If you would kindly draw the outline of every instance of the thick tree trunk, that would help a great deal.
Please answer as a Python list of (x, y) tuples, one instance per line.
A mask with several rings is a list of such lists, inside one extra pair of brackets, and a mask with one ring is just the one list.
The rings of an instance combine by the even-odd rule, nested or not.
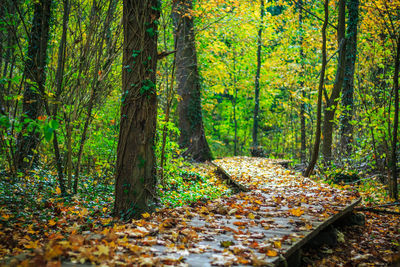
[(338, 33), (338, 40), (339, 54), (338, 65), (336, 73), (334, 85), (330, 96), (327, 100), (325, 109), (324, 110), (324, 116), (323, 127), (322, 131), (323, 139), (322, 152), (325, 163), (329, 163), (332, 159), (332, 152), (334, 117), (338, 101), (341, 91), (344, 78), (345, 57), (346, 53), (345, 25), (345, 0), (340, 0), (339, 3)]
[(322, 92), (324, 84), (325, 78), (325, 71), (327, 62), (326, 47), (326, 29), (328, 24), (329, 18), (329, 10), (328, 8), (329, 4), (329, 0), (325, 0), (324, 5), (324, 23), (322, 29), (322, 63), (319, 83), (318, 92), (317, 115), (317, 121), (315, 137), (315, 141), (313, 151), (311, 157), (310, 163), (304, 173), (304, 177), (309, 177), (313, 170), (318, 158), (319, 153), (319, 149), (321, 137), (321, 126), (322, 104)]
[(259, 105), (260, 82), (261, 61), (262, 43), (262, 36), (263, 22), (265, 11), (264, 4), (264, 0), (260, 0), (260, 23), (258, 31), (257, 46), (257, 66), (255, 80), (255, 102), (253, 118), (253, 127), (252, 136), (253, 140), (251, 152), (253, 156), (257, 156), (256, 155), (259, 150), (258, 149), (259, 144), (258, 141), (258, 137)]
[(397, 156), (396, 152), (397, 146), (398, 127), (399, 115), (399, 80), (400, 58), (400, 37), (398, 37), (396, 41), (397, 46), (395, 60), (395, 67), (393, 80), (394, 92), (395, 95), (394, 100), (395, 110), (393, 128), (392, 140), (391, 161), (391, 179), (389, 189), (390, 187), (390, 197), (398, 200), (397, 169)]
[(344, 109), (343, 114), (341, 118), (341, 151), (343, 155), (349, 155), (352, 149), (353, 133), (353, 127), (351, 123), (353, 115), (353, 104), (354, 84), (354, 80), (355, 64), (357, 52), (357, 34), (358, 16), (358, 12), (359, 0), (347, 0), (348, 15), (347, 38), (345, 71), (344, 75), (342, 99), (342, 105)]
[(115, 215), (126, 218), (139, 217), (144, 212), (152, 210), (155, 196), (156, 175), (154, 146), (156, 127), (157, 99), (156, 92), (157, 37), (157, 28), (160, 11), (160, 2), (156, 0), (146, 0), (142, 1), (130, 0), (124, 0), (123, 5), (124, 46), (123, 55), (122, 88), (123, 93), (122, 100), (120, 130), (117, 152), (115, 198), (114, 209)]
[(176, 0), (173, 9), (174, 34), (176, 45), (176, 69), (177, 91), (180, 98), (178, 106), (180, 137), (179, 143), (182, 148), (185, 149), (184, 156), (190, 156), (193, 160), (200, 161), (212, 160), (212, 155), (205, 136), (202, 115), (200, 85), (195, 44), (195, 37), (193, 23), (193, 19), (190, 14), (192, 7), (192, 0)]
[[(51, 12), (51, 0), (41, 0), (34, 3), (34, 13), (30, 38), (29, 41), (28, 50), (24, 73), (26, 81), (23, 97), (23, 114), (27, 119), (36, 120), (41, 113), (42, 107), (42, 98), (40, 90), (44, 87), (46, 76), (45, 65), (46, 67), (47, 45), (49, 37), (49, 23)], [(18, 135), (16, 157), (16, 167), (19, 169), (25, 169), (29, 167), (29, 163), (32, 159), (34, 151), (39, 143), (39, 136), (34, 129), (27, 128), (28, 124), (24, 122), (22, 132)], [(21, 120), (25, 120), (24, 116)]]

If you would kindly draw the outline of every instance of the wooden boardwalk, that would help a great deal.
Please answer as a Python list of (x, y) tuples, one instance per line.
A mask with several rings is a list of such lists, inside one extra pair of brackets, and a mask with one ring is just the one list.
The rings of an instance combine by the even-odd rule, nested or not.
[(190, 206), (161, 210), (143, 219), (102, 228), (95, 231), (87, 231), (80, 233), (71, 233), (66, 241), (53, 240), (41, 254), (49, 258), (57, 249), (64, 255), (62, 266), (88, 265), (89, 262), (110, 266), (229, 266), (233, 265), (246, 266), (269, 266), (280, 265), (295, 266), (295, 262), (289, 262), (296, 258), (297, 252), (304, 244), (330, 224), (350, 212), (360, 199), (356, 193), (337, 190), (327, 185), (314, 182), (282, 167), (279, 161), (259, 158), (235, 157), (213, 161), (225, 174), (234, 180), (237, 188), (241, 188), (242, 192), (211, 201), (198, 202)]
[[(237, 182), (250, 190), (231, 197), (220, 199), (209, 203), (196, 210), (201, 215), (195, 215), (191, 209), (179, 208), (193, 215), (177, 232), (185, 237), (191, 237), (196, 241), (188, 246), (166, 248), (162, 246), (156, 247), (160, 254), (169, 254), (169, 257), (181, 258), (182, 262), (190, 266), (229, 266), (234, 264), (263, 266), (268, 265), (278, 265), (286, 261), (306, 243), (326, 227), (348, 213), (360, 202), (360, 198), (354, 193), (335, 189), (327, 185), (316, 183), (280, 166), (279, 161), (258, 158), (236, 157), (213, 161)], [(190, 234), (191, 229), (194, 233)]]

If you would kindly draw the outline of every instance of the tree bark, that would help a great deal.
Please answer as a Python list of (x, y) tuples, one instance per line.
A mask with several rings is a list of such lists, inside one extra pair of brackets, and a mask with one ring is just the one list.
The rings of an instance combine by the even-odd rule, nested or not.
[(234, 50), (233, 61), (233, 83), (234, 95), (232, 100), (233, 112), (234, 132), (234, 156), (237, 156), (238, 154), (238, 129), (237, 110), (236, 112), (237, 106), (237, 97), (238, 91), (236, 79), (236, 53)]
[(302, 98), (300, 105), (300, 129), (301, 135), (300, 140), (301, 138), (300, 159), (301, 163), (306, 163), (306, 124), (305, 111), (306, 105), (303, 99), (306, 97), (306, 93), (304, 89), (304, 78), (305, 72), (304, 63), (305, 57), (303, 47), (303, 11), (302, 7), (304, 1), (300, 0), (296, 3), (299, 5), (299, 47), (300, 47), (299, 51), (301, 71), (300, 76), (300, 86)]
[(319, 149), (321, 137), (321, 126), (322, 104), (322, 92), (324, 84), (325, 76), (325, 71), (327, 62), (326, 49), (326, 29), (328, 24), (329, 16), (329, 10), (328, 8), (329, 4), (329, 0), (325, 0), (324, 5), (324, 23), (322, 29), (322, 63), (319, 83), (318, 92), (317, 115), (317, 121), (315, 137), (315, 141), (313, 151), (311, 158), (310, 163), (304, 173), (304, 177), (309, 177), (313, 170), (318, 158), (319, 153)]
[(154, 146), (156, 127), (157, 99), (156, 92), (157, 37), (157, 28), (160, 11), (160, 2), (156, 0), (146, 0), (142, 1), (130, 0), (123, 0), (123, 7), (124, 44), (123, 57), (122, 82), (123, 93), (122, 100), (120, 130), (117, 151), (115, 197), (114, 210), (115, 215), (125, 218), (138, 217), (144, 212), (152, 211), (155, 195), (156, 175)]
[(258, 141), (258, 123), (259, 117), (258, 119), (259, 111), (259, 104), (260, 82), (261, 61), (262, 43), (262, 34), (264, 14), (265, 14), (264, 0), (260, 0), (260, 23), (258, 31), (257, 46), (257, 64), (255, 80), (255, 102), (253, 118), (253, 127), (252, 136), (253, 140), (251, 152), (253, 156), (256, 156), (258, 149), (259, 144)]
[(183, 155), (188, 156), (197, 161), (204, 161), (212, 159), (212, 154), (206, 139), (204, 129), (202, 117), (201, 98), (200, 88), (201, 89), (198, 70), (196, 49), (195, 44), (194, 23), (190, 13), (192, 6), (192, 0), (177, 0), (174, 4), (173, 8), (174, 36), (176, 44), (176, 69), (177, 91), (180, 98), (178, 106), (180, 137), (179, 142), (181, 148), (186, 149)]
[(333, 131), (334, 122), (333, 122), (339, 97), (341, 92), (344, 78), (344, 74), (345, 60), (346, 50), (345, 27), (345, 0), (340, 0), (339, 5), (338, 32), (337, 30), (339, 52), (338, 65), (336, 72), (335, 80), (333, 88), (331, 94), (327, 100), (326, 105), (324, 111), (324, 116), (323, 127), (322, 131), (323, 139), (322, 152), (325, 163), (329, 163), (332, 159), (332, 155)]
[(399, 116), (399, 80), (400, 58), (400, 38), (399, 36), (395, 42), (397, 46), (395, 60), (395, 67), (393, 81), (393, 87), (395, 96), (394, 99), (394, 104), (395, 108), (394, 115), (394, 120), (392, 132), (392, 139), (391, 162), (391, 180), (389, 188), (390, 188), (390, 197), (396, 200), (400, 199), (399, 198), (398, 194), (397, 175), (397, 155), (396, 151), (397, 147), (398, 126)]
[(358, 14), (359, 0), (347, 0), (348, 15), (347, 38), (346, 56), (345, 71), (344, 75), (342, 99), (342, 105), (344, 110), (340, 121), (341, 125), (341, 151), (343, 155), (350, 155), (352, 150), (353, 134), (353, 127), (351, 123), (353, 115), (353, 104), (354, 84), (354, 80), (355, 64), (357, 52), (357, 36)]
[(170, 118), (170, 113), (174, 92), (174, 79), (175, 67), (176, 59), (176, 55), (174, 52), (174, 57), (172, 65), (171, 78), (171, 83), (169, 87), (168, 80), (167, 78), (166, 86), (166, 90), (167, 92), (166, 97), (165, 118), (165, 122), (162, 133), (161, 153), (160, 164), (160, 182), (163, 186), (165, 183), (164, 169), (165, 157), (165, 151), (167, 138), (168, 130), (168, 125)]
[[(47, 45), (49, 37), (49, 22), (51, 14), (51, 0), (41, 0), (34, 3), (34, 13), (28, 47), (27, 58), (25, 63), (24, 76), (26, 77), (25, 86), (23, 97), (23, 114), (27, 119), (36, 120), (41, 113), (42, 107), (42, 102), (40, 88), (44, 88), (46, 77), (46, 73), (45, 69), (46, 65), (47, 49)], [(40, 140), (35, 128), (28, 127), (28, 123), (23, 123), (23, 128), (17, 139), (16, 164), (17, 169), (27, 169), (29, 166), (28, 162), (31, 161), (35, 150)], [(25, 121), (24, 117), (20, 120)]]
[[(61, 93), (63, 88), (64, 72), (65, 61), (66, 53), (66, 45), (67, 33), (69, 17), (69, 13), (70, 7), (69, 0), (63, 0), (64, 10), (61, 42), (60, 42), (58, 54), (58, 60), (56, 76), (56, 92), (55, 96), (57, 101), (54, 105), (53, 114), (53, 119), (57, 119), (58, 109), (58, 104)], [(67, 159), (68, 181), (68, 189), (71, 185), (72, 177), (70, 170), (72, 163), (71, 155), (69, 152), (72, 150), (71, 145), (71, 139), (68, 133), (70, 133), (72, 128), (68, 124), (67, 135)], [(61, 161), (61, 159), (56, 159), (59, 160)]]

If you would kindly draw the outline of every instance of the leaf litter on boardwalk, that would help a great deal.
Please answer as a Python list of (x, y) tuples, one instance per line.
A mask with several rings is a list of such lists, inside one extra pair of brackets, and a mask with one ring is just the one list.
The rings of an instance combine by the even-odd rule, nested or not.
[[(162, 209), (152, 214), (143, 214), (143, 220), (134, 220), (129, 223), (115, 222), (110, 218), (102, 218), (90, 224), (85, 221), (85, 228), (80, 227), (86, 210), (79, 211), (74, 218), (61, 216), (47, 223), (44, 230), (32, 230), (36, 236), (41, 236), (36, 244), (27, 238), (25, 243), (30, 247), (31, 255), (25, 262), (51, 262), (70, 261), (80, 263), (88, 262), (111, 265), (185, 265), (191, 254), (201, 254), (208, 253), (212, 265), (231, 265), (235, 263), (254, 265), (262, 265), (282, 253), (283, 246), (288, 246), (302, 237), (302, 232), (313, 229), (311, 218), (322, 220), (337, 212), (341, 207), (357, 197), (356, 193), (341, 191), (300, 176), (275, 164), (273, 160), (241, 157), (221, 159), (215, 162), (230, 173), (234, 179), (253, 190), (249, 192), (220, 198), (213, 201), (200, 201), (191, 205), (172, 209)], [(265, 230), (295, 227), (297, 232), (289, 235), (267, 237), (263, 232), (250, 230), (256, 228)], [(288, 224), (283, 226), (273, 218), (287, 218)], [(11, 229), (4, 229), (3, 236)], [(229, 240), (219, 240), (223, 237), (229, 237)], [(60, 207), (62, 216), (66, 214)], [(223, 222), (233, 222), (229, 225)], [(19, 233), (22, 239), (24, 233)]]

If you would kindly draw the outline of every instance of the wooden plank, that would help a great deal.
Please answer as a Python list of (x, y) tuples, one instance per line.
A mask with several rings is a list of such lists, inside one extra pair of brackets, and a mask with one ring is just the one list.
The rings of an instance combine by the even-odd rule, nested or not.
[[(277, 265), (288, 259), (292, 256), (303, 246), (327, 227), (353, 210), (356, 205), (360, 203), (361, 197), (352, 200), (339, 202), (335, 201), (331, 203), (325, 199), (323, 204), (319, 201), (315, 201), (318, 197), (312, 202), (306, 204), (302, 204), (303, 209), (314, 209), (318, 210), (322, 208), (330, 210), (331, 215), (326, 218), (321, 217), (314, 213), (308, 215), (306, 214), (300, 217), (287, 217), (287, 212), (289, 208), (286, 202), (277, 209), (273, 199), (280, 198), (284, 200), (292, 198), (297, 195), (300, 197), (305, 197), (309, 194), (321, 195), (321, 200), (324, 198), (331, 198), (329, 191), (331, 187), (324, 185), (325, 191), (320, 193), (315, 189), (318, 185), (310, 180), (302, 177), (296, 182), (298, 175), (283, 169), (282, 167), (275, 167), (276, 169), (264, 173), (258, 167), (265, 168), (269, 166), (279, 166), (281, 162), (276, 160), (258, 159), (244, 157), (221, 159), (218, 162), (219, 167), (227, 173), (232, 172), (232, 177), (247, 184), (246, 180), (250, 183), (260, 181), (252, 193), (258, 189), (265, 190), (266, 194), (262, 193), (266, 203), (271, 202), (271, 206), (267, 205), (263, 205), (263, 209), (272, 215), (271, 219), (275, 220), (277, 224), (285, 227), (281, 228), (274, 228), (267, 230), (254, 228), (248, 231), (262, 233), (266, 236), (276, 236), (277, 240), (283, 236), (297, 235), (294, 243), (288, 243), (282, 244), (279, 257), (268, 258), (268, 261)], [(336, 189), (336, 197), (340, 199), (342, 194), (344, 199), (352, 192), (342, 191)], [(280, 184), (287, 174), (294, 177), (293, 183)], [(306, 223), (314, 228), (305, 231), (304, 227), (300, 227), (295, 223)], [(301, 185), (304, 183), (310, 183), (311, 188)], [(245, 174), (245, 179), (241, 178), (242, 173)], [(257, 214), (263, 214), (262, 209)], [(247, 177), (252, 177), (249, 181)]]
[(324, 221), (303, 238), (298, 241), (287, 250), (283, 255), (287, 260), (290, 256), (304, 245), (313, 238), (319, 233), (327, 227), (339, 219), (348, 214), (353, 210), (355, 206), (359, 204), (361, 202), (362, 198), (360, 197), (347, 206), (342, 210), (338, 213), (335, 214)]
[(210, 162), (211, 165), (215, 167), (216, 167), (218, 175), (219, 173), (223, 179), (228, 180), (228, 183), (233, 186), (240, 191), (247, 192), (251, 190), (233, 179), (229, 173), (220, 166), (213, 162)]

